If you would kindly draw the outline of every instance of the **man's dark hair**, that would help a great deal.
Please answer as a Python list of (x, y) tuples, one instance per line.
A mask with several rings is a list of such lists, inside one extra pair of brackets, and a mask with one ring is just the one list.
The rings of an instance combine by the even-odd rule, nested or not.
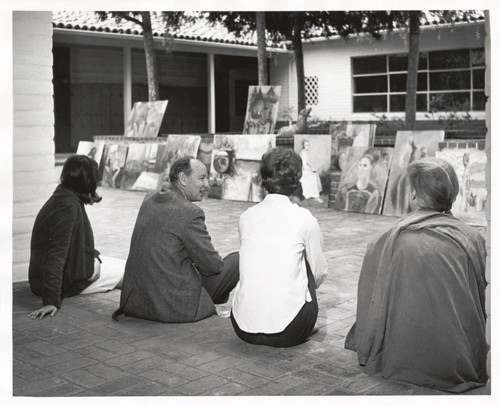
[(98, 163), (93, 159), (84, 155), (71, 155), (65, 162), (61, 173), (60, 180), (62, 185), (76, 193), (80, 199), (86, 204), (91, 204), (100, 202), (103, 198), (96, 193), (98, 177)]
[(272, 149), (264, 154), (262, 158), (260, 169), (262, 180), (262, 186), (270, 193), (277, 193), (289, 196), (298, 188), (302, 172), (302, 159), (293, 149), (278, 147)]
[(175, 161), (171, 166), (169, 176), (170, 182), (174, 183), (178, 181), (180, 172), (182, 172), (188, 176), (192, 173), (191, 160), (192, 158), (189, 156), (185, 156)]

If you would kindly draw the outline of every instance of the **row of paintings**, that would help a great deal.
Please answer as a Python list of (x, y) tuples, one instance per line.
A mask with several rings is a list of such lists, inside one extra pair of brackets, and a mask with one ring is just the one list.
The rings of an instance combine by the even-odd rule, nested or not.
[(485, 181), (486, 165), (486, 151), (470, 148), (445, 149), (439, 150), (439, 143), (444, 140), (444, 131), (398, 131), (394, 148), (352, 146), (346, 149), (345, 165), (342, 171), (339, 188), (335, 199), (334, 208), (338, 210), (399, 216), (409, 213), (409, 190), (404, 175), (406, 167), (415, 160), (428, 156), (435, 156), (443, 158), (452, 164), (459, 178), (460, 188), (459, 194), (452, 208), (453, 215), (471, 223), (485, 224), (485, 206), (487, 197)]
[[(232, 200), (259, 202), (265, 193), (260, 185), (259, 165), (262, 155), (276, 144), (275, 134), (248, 135), (244, 134), (216, 134), (211, 142), (196, 135), (170, 135), (165, 141), (154, 143), (129, 143), (81, 142), (77, 152), (94, 157), (100, 164), (101, 185), (130, 190), (152, 190), (161, 188), (167, 183), (171, 163), (180, 157), (188, 155), (199, 159), (206, 165), (210, 184), (210, 197)], [(452, 209), (454, 214), (468, 221), (483, 222), (485, 217), (486, 190), (485, 185), (486, 159), (485, 151), (474, 149), (450, 149), (438, 150), (439, 143), (444, 140), (444, 131), (398, 131), (394, 148), (373, 146), (369, 136), (364, 136), (363, 146), (356, 145), (348, 146), (343, 150), (343, 168), (334, 208), (339, 210), (395, 216), (400, 216), (409, 212), (408, 191), (404, 176), (405, 168), (414, 160), (427, 156), (439, 156), (451, 162), (460, 180), (460, 192)], [(321, 191), (321, 180), (328, 176), (331, 166), (333, 138), (327, 135), (315, 134), (295, 134), (294, 148), (312, 167)], [(364, 134), (369, 134), (373, 131), (369, 129)], [(309, 144), (306, 152), (305, 144)]]

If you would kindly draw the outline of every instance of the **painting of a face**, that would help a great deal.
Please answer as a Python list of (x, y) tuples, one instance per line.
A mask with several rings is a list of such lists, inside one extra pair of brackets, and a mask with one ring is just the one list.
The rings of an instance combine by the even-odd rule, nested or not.
[(371, 172), (372, 168), (372, 164), (369, 158), (367, 157), (362, 157), (359, 162), (358, 165), (357, 173), (358, 179), (369, 179)]

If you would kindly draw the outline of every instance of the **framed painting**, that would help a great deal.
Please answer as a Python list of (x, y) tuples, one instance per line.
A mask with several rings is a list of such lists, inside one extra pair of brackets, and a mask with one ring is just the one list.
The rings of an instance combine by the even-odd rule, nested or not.
[(102, 159), (103, 164), (102, 185), (115, 188), (119, 188), (123, 169), (125, 165), (128, 149), (128, 145), (124, 144), (107, 144)]

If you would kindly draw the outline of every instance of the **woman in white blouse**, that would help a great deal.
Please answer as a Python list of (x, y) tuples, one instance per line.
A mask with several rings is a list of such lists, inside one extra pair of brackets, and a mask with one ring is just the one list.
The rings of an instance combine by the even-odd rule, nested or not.
[(235, 290), (231, 319), (235, 331), (239, 338), (248, 343), (278, 347), (290, 347), (304, 342), (313, 331), (318, 313), (316, 290), (327, 275), (327, 264), (322, 251), (322, 237), (318, 223), (309, 211), (291, 202), (290, 197), (297, 188), (301, 179), (302, 165), (300, 156), (291, 149), (275, 148), (263, 155), (260, 169), (262, 180), (262, 186), (269, 192), (262, 202), (250, 208), (241, 215), (239, 224), (240, 242), (240, 280)]

